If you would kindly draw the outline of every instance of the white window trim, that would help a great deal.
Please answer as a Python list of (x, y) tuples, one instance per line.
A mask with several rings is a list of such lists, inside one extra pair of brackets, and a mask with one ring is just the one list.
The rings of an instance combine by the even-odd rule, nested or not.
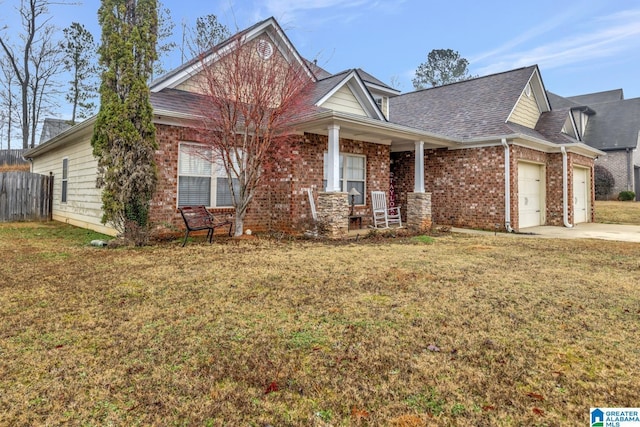
[[(347, 185), (348, 181), (362, 181), (364, 189), (363, 198), (363, 204), (357, 204), (354, 206), (366, 206), (367, 196), (366, 198), (367, 184), (367, 159), (366, 155), (348, 153), (340, 152), (338, 157), (342, 157), (342, 179), (339, 179), (342, 192), (348, 192)], [(351, 179), (347, 179), (347, 164), (346, 157), (358, 157), (364, 159), (364, 178), (361, 180)], [(325, 150), (323, 160), (323, 180), (326, 180), (327, 178), (325, 174), (326, 170), (326, 163), (328, 154)]]
[(233, 208), (233, 205), (218, 206), (215, 204), (217, 199), (217, 178), (227, 178), (226, 172), (220, 175), (221, 168), (221, 164), (213, 159), (213, 154), (211, 154), (210, 164), (211, 163), (211, 175), (193, 174), (180, 174), (180, 157), (182, 152), (182, 148), (187, 146), (196, 147), (211, 151), (211, 149), (205, 144), (185, 141), (179, 143), (178, 152), (177, 183), (176, 181), (176, 203), (177, 207), (181, 206), (179, 202), (180, 198), (179, 190), (180, 186), (180, 176), (191, 177), (205, 177), (210, 178), (210, 205), (206, 208), (219, 209), (226, 209)]
[[(68, 197), (69, 187), (68, 183), (69, 171), (69, 158), (64, 156), (62, 160), (61, 183), (61, 203), (68, 203)], [(65, 161), (66, 163), (66, 169), (65, 166)]]

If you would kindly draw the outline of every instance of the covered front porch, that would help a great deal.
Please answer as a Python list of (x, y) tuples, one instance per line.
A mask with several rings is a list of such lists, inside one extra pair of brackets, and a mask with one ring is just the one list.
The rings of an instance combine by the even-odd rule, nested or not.
[[(424, 155), (425, 149), (444, 148), (455, 145), (451, 141), (430, 134), (418, 133), (413, 129), (389, 123), (332, 111), (320, 114), (313, 120), (306, 122), (303, 131), (309, 133), (326, 136), (327, 140), (323, 166), (323, 187), (318, 189), (316, 203), (317, 223), (322, 234), (334, 238), (346, 237), (351, 229), (362, 224), (366, 228), (371, 225), (371, 191), (384, 191), (389, 207), (397, 206), (400, 198), (394, 185), (398, 177), (391, 172), (391, 152), (411, 150), (415, 153), (415, 163), (413, 173), (414, 191), (406, 191), (401, 198), (407, 202), (401, 209), (403, 226), (416, 231), (431, 228), (431, 194), (425, 191), (425, 172)], [(375, 159), (370, 159), (360, 154), (349, 151), (349, 141), (360, 141), (377, 146)], [(361, 169), (350, 167), (357, 164)]]

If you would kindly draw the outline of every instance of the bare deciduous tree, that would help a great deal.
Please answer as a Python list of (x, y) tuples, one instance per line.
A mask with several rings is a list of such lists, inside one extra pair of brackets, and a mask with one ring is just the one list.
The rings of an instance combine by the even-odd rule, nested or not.
[[(11, 149), (11, 142), (13, 134), (13, 125), (16, 121), (17, 117), (16, 110), (17, 103), (16, 94), (16, 80), (13, 68), (9, 62), (8, 59), (3, 57), (4, 58), (0, 58), (0, 71), (1, 75), (0, 82), (0, 107), (2, 118), (2, 126), (3, 132), (6, 128), (6, 133), (7, 149)], [(0, 142), (0, 148), (2, 145), (0, 140)]]
[(202, 55), (202, 90), (206, 95), (202, 114), (205, 119), (202, 127), (216, 162), (221, 162), (224, 167), (235, 213), (235, 236), (242, 236), (244, 220), (248, 208), (264, 175), (264, 171), (273, 168), (275, 159), (274, 153), (283, 147), (294, 135), (293, 123), (310, 110), (309, 95), (312, 81), (307, 68), (292, 57), (286, 57), (279, 54), (280, 50), (265, 39), (248, 41), (240, 35), (219, 46), (213, 54), (219, 58), (214, 64), (209, 64), (204, 60), (210, 57)]
[(51, 95), (47, 88), (53, 84), (52, 77), (56, 74), (44, 69), (47, 65), (53, 65), (60, 60), (51, 61), (52, 51), (60, 52), (52, 46), (53, 26), (49, 24), (49, 6), (55, 4), (49, 0), (22, 0), (18, 12), (20, 16), (22, 31), (20, 37), (21, 45), (15, 46), (6, 34), (0, 33), (0, 46), (12, 69), (20, 91), (20, 96), (18, 100), (20, 107), (20, 123), (22, 134), (23, 148), (33, 147), (35, 143), (34, 131), (37, 125), (40, 113)]

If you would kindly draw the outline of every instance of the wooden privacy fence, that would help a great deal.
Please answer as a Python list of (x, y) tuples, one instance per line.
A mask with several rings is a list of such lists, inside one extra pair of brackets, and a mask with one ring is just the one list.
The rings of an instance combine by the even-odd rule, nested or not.
[(9, 149), (0, 150), (0, 165), (15, 165), (28, 164), (28, 161), (24, 159), (22, 155), (25, 150), (21, 149), (15, 149), (7, 150)]
[(0, 222), (50, 220), (52, 211), (53, 176), (49, 176), (25, 172), (0, 172)]

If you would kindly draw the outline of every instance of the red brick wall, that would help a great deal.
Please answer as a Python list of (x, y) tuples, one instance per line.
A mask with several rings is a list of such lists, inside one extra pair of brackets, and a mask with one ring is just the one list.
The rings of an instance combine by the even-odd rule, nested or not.
[[(425, 150), (425, 191), (432, 193), (432, 216), (435, 224), (493, 230), (498, 223), (500, 229), (504, 229), (504, 148), (500, 146), (459, 150)], [(545, 165), (546, 175), (546, 225), (563, 226), (562, 178), (562, 153), (547, 154), (536, 150), (515, 145), (510, 145), (511, 224), (514, 229), (518, 229), (518, 161), (526, 161)], [(407, 152), (392, 153), (392, 171), (397, 180), (396, 187), (401, 205), (406, 205), (406, 194), (414, 189), (414, 151)], [(573, 200), (572, 173), (574, 164), (591, 168), (591, 182), (593, 183), (593, 160), (573, 153), (568, 153), (569, 195), (568, 200)], [(594, 218), (593, 212), (594, 196), (592, 185), (590, 221)], [(573, 221), (573, 205), (569, 202), (569, 221)]]
[[(323, 165), (324, 153), (327, 149), (327, 137), (313, 134), (305, 134), (279, 149), (274, 157), (274, 161), (265, 165), (264, 170), (263, 181), (249, 207), (245, 219), (245, 228), (254, 231), (267, 231), (274, 230), (298, 233), (310, 228), (312, 223), (312, 217), (306, 188), (312, 188), (317, 201), (317, 193), (323, 190)], [(156, 160), (158, 167), (158, 182), (157, 191), (152, 202), (151, 220), (160, 233), (167, 232), (181, 232), (185, 228), (177, 207), (177, 178), (178, 146), (181, 141), (201, 142), (197, 133), (187, 128), (157, 124), (157, 143)], [(346, 139), (340, 139), (340, 152), (366, 155), (366, 192), (381, 189), (388, 191), (390, 155), (389, 146)], [(362, 225), (368, 224), (370, 213), (370, 201), (367, 195), (365, 207), (356, 207), (356, 212), (366, 216)], [(234, 211), (229, 209), (213, 209), (214, 214), (224, 215)]]
[[(495, 229), (495, 224), (504, 227), (504, 151), (502, 147), (485, 147), (480, 148), (457, 150), (425, 150), (425, 191), (431, 193), (432, 201), (432, 219), (435, 224), (472, 228)], [(397, 179), (396, 187), (401, 203), (406, 205), (406, 194), (413, 191), (414, 183), (414, 152), (409, 152), (393, 153), (392, 170)]]

